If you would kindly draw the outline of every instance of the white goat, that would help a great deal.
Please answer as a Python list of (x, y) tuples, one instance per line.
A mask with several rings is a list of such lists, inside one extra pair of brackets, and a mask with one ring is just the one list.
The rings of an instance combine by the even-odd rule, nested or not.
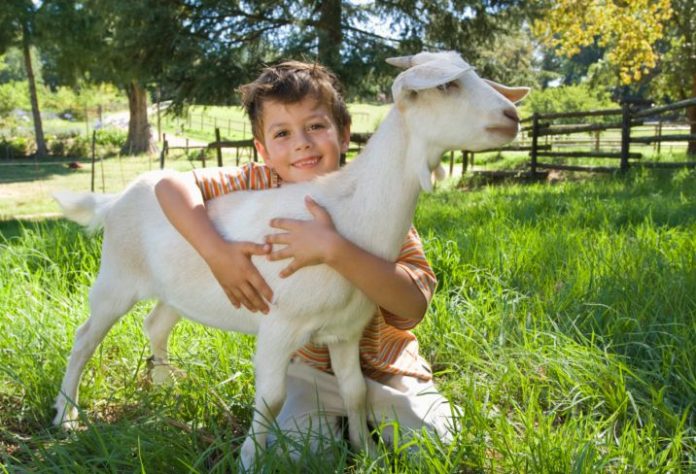
[[(285, 376), (291, 355), (309, 341), (328, 345), (331, 361), (348, 414), (350, 442), (357, 449), (370, 447), (365, 408), (366, 387), (359, 366), (358, 343), (364, 328), (374, 315), (376, 305), (335, 271), (324, 265), (305, 267), (286, 280), (277, 276), (284, 263), (254, 257), (254, 263), (273, 290), (276, 300), (265, 317), (242, 308), (235, 309), (200, 256), (186, 242), (169, 223), (158, 205), (153, 188), (166, 172), (153, 172), (143, 175), (117, 196), (64, 193), (56, 196), (67, 217), (94, 228), (104, 225), (101, 269), (90, 293), (91, 317), (78, 329), (67, 369), (56, 403), (57, 415), (53, 423), (69, 428), (77, 418), (78, 385), (84, 366), (113, 324), (139, 300), (154, 298), (160, 300), (145, 322), (155, 359), (166, 362), (167, 337), (181, 315), (214, 328), (257, 334), (255, 411), (250, 432), (241, 449), (242, 464), (252, 465), (257, 447), (265, 448), (268, 421), (276, 416), (286, 398)], [(293, 184), (262, 192), (236, 192), (208, 202), (208, 213), (220, 232), (227, 240), (260, 242), (272, 231), (267, 222), (278, 216), (300, 219), (311, 218), (303, 201), (308, 194), (329, 211), (339, 232), (360, 247), (386, 260), (395, 260), (410, 225), (420, 190), (432, 190), (431, 175), (445, 149), (478, 150), (500, 146), (514, 138), (518, 130), (518, 119), (513, 102), (526, 95), (527, 88), (508, 88), (481, 79), (457, 53), (426, 53), (388, 60), (392, 64), (405, 69), (396, 79), (393, 88), (395, 105), (359, 157), (341, 170), (308, 182)]]

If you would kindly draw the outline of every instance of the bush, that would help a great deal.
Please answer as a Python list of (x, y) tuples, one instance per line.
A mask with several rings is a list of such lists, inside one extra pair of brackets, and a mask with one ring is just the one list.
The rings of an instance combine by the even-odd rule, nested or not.
[[(548, 113), (571, 112), (619, 108), (620, 106), (611, 100), (608, 93), (600, 89), (591, 89), (588, 85), (580, 84), (540, 90), (533, 90), (523, 103), (521, 109), (523, 118), (529, 116), (536, 112), (543, 114)], [(582, 122), (592, 122), (596, 123), (616, 121), (616, 117), (593, 117), (583, 118)], [(555, 123), (578, 123), (578, 118), (570, 118), (556, 120)]]
[(67, 147), (66, 156), (75, 157), (75, 158), (82, 157), (89, 157), (91, 154), (91, 138), (84, 136), (78, 136), (73, 139), (67, 141)]
[(21, 136), (9, 138), (10, 140), (3, 138), (0, 144), (0, 156), (10, 158), (20, 158), (29, 156), (35, 152), (36, 147), (33, 138)]
[(0, 117), (8, 116), (14, 109), (29, 109), (28, 94), (26, 83), (17, 81), (0, 84)]
[(96, 134), (96, 144), (99, 146), (118, 148), (120, 149), (126, 141), (127, 137), (127, 133), (124, 131), (116, 129), (99, 129)]

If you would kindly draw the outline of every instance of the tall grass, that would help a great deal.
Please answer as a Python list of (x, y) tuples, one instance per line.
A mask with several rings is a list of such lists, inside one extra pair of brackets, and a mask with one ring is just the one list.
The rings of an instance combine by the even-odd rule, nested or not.
[[(382, 452), (378, 460), (352, 455), (343, 443), (333, 444), (331, 461), (307, 455), (293, 463), (285, 451), (266, 455), (262, 465), (270, 472), (651, 472), (693, 472), (696, 468), (696, 358), (696, 174), (681, 172), (674, 174), (634, 173), (626, 177), (546, 185), (511, 185), (464, 192), (452, 187), (422, 198), (415, 219), (440, 284), (425, 321), (416, 329), (423, 355), (433, 363), (439, 387), (462, 409), (456, 442), (449, 447), (424, 436)], [(141, 304), (112, 330), (87, 367), (80, 387), (85, 429), (68, 435), (50, 428), (52, 400), (57, 391), (76, 327), (88, 316), (86, 293), (98, 267), (99, 239), (85, 236), (76, 226), (60, 220), (31, 223), (5, 222), (0, 225), (0, 433), (0, 456), (7, 472), (87, 472), (102, 471), (183, 472), (233, 472), (235, 452), (250, 421), (253, 398), (252, 338), (228, 334), (186, 322), (177, 327), (171, 345), (176, 363), (186, 374), (170, 387), (149, 387), (144, 359), (150, 354), (140, 324), (151, 304)]]

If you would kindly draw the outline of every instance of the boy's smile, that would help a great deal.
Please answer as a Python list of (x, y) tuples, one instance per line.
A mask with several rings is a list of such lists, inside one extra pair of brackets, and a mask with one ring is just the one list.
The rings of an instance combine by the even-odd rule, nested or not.
[(349, 130), (339, 131), (327, 107), (312, 97), (307, 97), (299, 102), (287, 104), (270, 100), (263, 103), (262, 118), (264, 141), (255, 140), (255, 144), (266, 164), (275, 170), (284, 182), (297, 182), (306, 181), (338, 169), (341, 152), (347, 151), (349, 140)]

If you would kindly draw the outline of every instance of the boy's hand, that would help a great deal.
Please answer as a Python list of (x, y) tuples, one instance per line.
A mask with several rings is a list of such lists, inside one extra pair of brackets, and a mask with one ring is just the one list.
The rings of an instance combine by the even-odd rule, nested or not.
[(252, 312), (260, 311), (265, 314), (270, 310), (266, 301), (272, 301), (273, 292), (250, 259), (252, 255), (266, 255), (272, 250), (269, 244), (262, 245), (251, 242), (224, 242), (221, 248), (215, 250), (215, 256), (208, 261), (210, 269), (234, 306), (238, 308), (242, 305)]
[(284, 278), (291, 275), (302, 267), (324, 263), (331, 259), (336, 245), (340, 237), (336, 230), (331, 217), (328, 212), (307, 195), (304, 202), (314, 219), (304, 220), (276, 218), (270, 222), (271, 227), (284, 230), (288, 232), (269, 235), (265, 239), (267, 243), (286, 245), (282, 249), (270, 253), (267, 258), (272, 261), (292, 258), (291, 263), (281, 271), (280, 276)]

